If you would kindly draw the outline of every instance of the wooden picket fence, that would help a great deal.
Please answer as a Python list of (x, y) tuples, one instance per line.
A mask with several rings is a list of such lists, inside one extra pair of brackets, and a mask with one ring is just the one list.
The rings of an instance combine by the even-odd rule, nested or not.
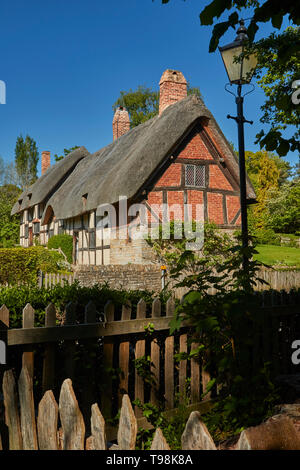
[[(43, 392), (53, 388), (57, 374), (63, 369), (65, 377), (76, 378), (76, 351), (81, 344), (89, 346), (93, 344), (100, 349), (103, 363), (103, 374), (102, 379), (106, 389), (101, 395), (101, 407), (106, 417), (112, 417), (119, 407), (124, 393), (129, 393), (132, 399), (139, 399), (142, 404), (150, 400), (154, 405), (164, 399), (166, 410), (173, 410), (176, 401), (186, 402), (188, 387), (189, 403), (194, 404), (201, 402), (201, 395), (210, 379), (209, 375), (204, 369), (204, 365), (193, 359), (189, 363), (185, 360), (175, 364), (174, 354), (188, 352), (198, 345), (189, 343), (188, 339), (191, 335), (188, 326), (183, 325), (178, 334), (169, 336), (169, 326), (174, 313), (175, 303), (170, 298), (165, 305), (164, 317), (160, 300), (157, 298), (153, 301), (150, 313), (143, 298), (138, 302), (133, 319), (130, 302), (122, 306), (121, 318), (116, 320), (115, 306), (111, 301), (107, 301), (103, 312), (98, 313), (92, 301), (85, 307), (84, 322), (79, 324), (76, 318), (76, 303), (67, 304), (60, 326), (57, 326), (57, 311), (51, 303), (45, 310), (45, 323), (43, 327), (35, 327), (35, 311), (29, 303), (23, 310), (22, 328), (9, 328), (9, 311), (4, 305), (0, 309), (0, 321), (7, 329), (1, 331), (10, 351), (17, 347), (22, 349), (22, 363), (33, 378), (35, 371), (34, 363), (35, 361), (34, 352), (37, 346), (42, 347), (37, 358), (43, 357), (41, 378)], [(152, 379), (151, 385), (147, 386), (135, 367), (133, 361), (146, 356), (150, 356), (149, 369)], [(64, 362), (58, 364), (55, 357), (57, 348), (60, 343), (64, 343)], [(137, 406), (134, 413), (140, 418), (142, 413)], [(94, 371), (94, 364), (88, 372), (92, 377)], [(120, 371), (117, 378), (112, 375), (114, 370)], [(88, 392), (89, 382), (84, 393), (85, 397), (92, 392)], [(210, 393), (205, 399), (210, 400)]]
[[(22, 328), (10, 328), (10, 314), (5, 305), (0, 308), (0, 338), (5, 340), (8, 347), (8, 364), (11, 368), (10, 359), (18, 350), (22, 358), (22, 365), (28, 372), (30, 379), (38, 377), (41, 384), (41, 395), (49, 390), (59, 391), (57, 382), (61, 383), (66, 376), (76, 384), (85, 420), (93, 403), (98, 402), (105, 419), (113, 417), (121, 406), (123, 395), (129, 395), (131, 400), (139, 400), (143, 404), (149, 402), (156, 404), (163, 402), (165, 413), (173, 412), (178, 403), (189, 403), (192, 409), (207, 409), (217, 392), (214, 388), (203, 400), (202, 395), (210, 378), (204, 364), (194, 359), (176, 362), (174, 357), (176, 353), (188, 353), (198, 345), (193, 342), (193, 333), (187, 324), (183, 324), (179, 332), (169, 336), (169, 326), (174, 313), (175, 303), (170, 298), (164, 307), (157, 297), (149, 307), (142, 298), (133, 309), (129, 301), (118, 312), (111, 300), (107, 302), (102, 312), (97, 312), (95, 305), (89, 302), (80, 316), (80, 323), (76, 303), (68, 303), (61, 318), (52, 303), (45, 309), (44, 326), (35, 327), (35, 311), (29, 303), (23, 310)], [(256, 315), (260, 320), (251, 333), (255, 339), (251, 362), (254, 369), (270, 361), (275, 374), (299, 373), (300, 366), (291, 362), (291, 343), (300, 338), (300, 301), (299, 292), (290, 293), (266, 291), (261, 295), (262, 305)], [(84, 363), (85, 376), (80, 387), (77, 383), (78, 364), (75, 357), (82, 346), (91, 352), (91, 363)], [(134, 360), (150, 357), (147, 363), (153, 380), (148, 384), (139, 374)], [(134, 412), (140, 426), (147, 425), (140, 408), (135, 405)], [(100, 378), (102, 389), (94, 389), (94, 382)], [(57, 360), (58, 349), (63, 345), (63, 355)], [(103, 368), (97, 376), (95, 371), (101, 361)], [(93, 359), (94, 347), (100, 352)], [(110, 429), (110, 437), (116, 434), (115, 429)], [(37, 364), (42, 368), (37, 376)]]
[[(12, 370), (8, 370), (4, 374), (2, 390), (3, 389), (5, 413), (5, 422), (8, 432), (8, 438), (3, 447), (0, 434), (0, 449), (17, 450), (135, 450), (138, 427), (138, 422), (134, 413), (129, 396), (123, 394), (117, 433), (115, 443), (108, 441), (106, 422), (96, 402), (92, 405), (90, 411), (90, 434), (87, 438), (85, 423), (74, 392), (71, 379), (65, 379), (61, 387), (59, 397), (59, 403), (57, 403), (52, 390), (46, 391), (36, 409), (34, 400), (32, 379), (26, 367), (23, 367), (17, 384)], [(196, 444), (212, 450), (216, 448), (205, 426), (200, 420), (200, 414), (192, 412), (182, 437), (182, 448), (186, 450), (194, 449)], [(150, 450), (169, 450), (170, 448), (159, 427), (155, 432)]]
[(39, 288), (43, 287), (47, 288), (51, 288), (55, 286), (55, 285), (59, 285), (64, 286), (65, 284), (69, 284), (70, 285), (74, 283), (74, 273), (65, 274), (61, 273), (45, 273), (41, 271), (40, 271), (38, 275), (38, 284)]
[[(6, 435), (0, 433), (0, 450), (56, 450), (67, 450), (131, 451), (136, 449), (138, 423), (129, 396), (123, 394), (117, 432), (114, 442), (108, 440), (106, 422), (96, 402), (89, 409), (90, 432), (88, 434), (83, 415), (81, 411), (70, 379), (65, 379), (60, 389), (58, 404), (52, 390), (47, 390), (36, 408), (34, 399), (32, 379), (26, 367), (23, 366), (17, 384), (13, 371), (9, 370), (4, 373), (2, 388), (4, 397), (5, 421), (7, 431)], [(246, 428), (237, 438), (215, 443), (203, 421), (199, 411), (192, 411), (186, 421), (184, 430), (181, 436), (181, 450), (300, 450), (300, 426), (299, 417), (292, 414), (295, 410), (295, 405), (283, 405), (277, 414), (255, 427)], [(162, 430), (158, 427), (153, 434), (150, 451), (166, 451), (171, 450)], [(181, 458), (181, 463), (188, 463)]]

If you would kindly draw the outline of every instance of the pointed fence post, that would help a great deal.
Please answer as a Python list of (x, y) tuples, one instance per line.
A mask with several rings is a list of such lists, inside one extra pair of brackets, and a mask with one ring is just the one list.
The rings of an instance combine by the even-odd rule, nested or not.
[[(138, 375), (137, 370), (135, 370), (135, 399), (139, 399), (143, 405), (144, 403), (144, 383), (143, 378)], [(135, 360), (145, 356), (145, 340), (143, 339), (137, 341), (135, 347)], [(137, 319), (141, 319), (146, 318), (146, 302), (141, 298), (137, 305)], [(142, 417), (143, 413), (136, 405), (135, 410), (136, 418)]]
[[(165, 341), (164, 367), (165, 371), (165, 389), (166, 409), (170, 409), (174, 408), (174, 336), (168, 336)], [(175, 305), (174, 301), (171, 297), (167, 302), (166, 307), (166, 315), (169, 317), (173, 317), (175, 309)]]
[[(119, 348), (119, 367), (122, 371), (121, 373), (119, 387), (119, 406), (122, 402), (122, 396), (123, 392), (128, 393), (128, 385), (129, 363), (129, 351), (130, 343), (127, 341), (120, 343)], [(122, 306), (122, 312), (121, 321), (131, 320), (131, 302), (127, 300), (127, 304)]]
[(52, 391), (48, 390), (44, 395), (42, 399), (39, 404), (38, 411), (37, 425), (38, 433), (38, 441), (40, 450), (58, 450), (57, 428), (58, 418), (58, 406)]
[(136, 439), (137, 433), (137, 423), (132, 407), (129, 396), (125, 394), (122, 399), (122, 406), (120, 414), (118, 433), (117, 437), (119, 450), (135, 450)]
[[(30, 347), (26, 347), (26, 349), (30, 349), (23, 352), (22, 361), (22, 366), (26, 368), (27, 368), (29, 374), (31, 378), (33, 378), (34, 370), (34, 353), (32, 350), (32, 346), (28, 346)], [(25, 328), (34, 328), (34, 320), (35, 312), (31, 305), (28, 303), (23, 310), (23, 319), (22, 317), (23, 322), (22, 327)]]
[[(104, 337), (103, 356), (104, 371), (105, 383), (105, 389), (101, 396), (101, 408), (103, 412), (105, 418), (111, 418), (112, 406), (112, 381), (111, 374), (112, 376), (113, 358), (114, 345), (108, 337)], [(114, 304), (109, 300), (104, 307), (104, 314), (106, 319), (108, 323), (114, 321)]]
[(84, 450), (85, 438), (85, 427), (83, 417), (79, 408), (77, 400), (72, 386), (72, 382), (70, 379), (66, 379), (63, 383), (61, 388), (59, 400), (59, 412), (63, 436), (63, 450)]
[(93, 404), (91, 408), (91, 428), (93, 447), (94, 450), (106, 450), (107, 448), (106, 436), (105, 427), (105, 421), (101, 413), (97, 404)]
[(23, 366), (19, 379), (18, 383), (19, 397), (20, 406), (21, 422), (21, 428), (23, 443), (23, 450), (38, 450), (38, 445), (36, 429), (35, 411), (33, 393), (33, 386), (32, 379), (26, 367)]
[[(43, 391), (45, 392), (50, 389), (52, 389), (54, 385), (55, 367), (55, 343), (48, 343), (45, 347), (45, 352), (43, 364), (43, 377), (42, 381)], [(45, 327), (56, 327), (56, 309), (52, 303), (47, 306), (45, 313)]]
[[(151, 362), (154, 364), (151, 368), (155, 382), (155, 384), (151, 388), (151, 403), (157, 404), (158, 398), (158, 392), (160, 380), (160, 347), (158, 343), (157, 339), (151, 340)], [(152, 304), (152, 318), (157, 318), (161, 316), (161, 302), (157, 297)]]
[[(65, 360), (65, 367), (67, 378), (74, 379), (75, 363), (75, 358), (76, 346), (74, 340), (69, 340), (71, 341), (66, 341), (66, 345), (65, 352), (66, 355)], [(68, 326), (69, 325), (74, 325), (76, 322), (76, 305), (74, 302), (70, 302), (66, 305), (65, 312), (65, 320), (64, 325)]]
[(18, 406), (18, 402), (17, 389), (15, 380), (14, 375), (12, 370), (8, 370), (4, 372), (3, 381), (3, 387), (2, 387), (4, 399), (5, 415), (5, 422), (8, 428), (9, 438), (9, 450), (20, 450), (23, 448), (22, 441), (22, 437), (20, 419)]

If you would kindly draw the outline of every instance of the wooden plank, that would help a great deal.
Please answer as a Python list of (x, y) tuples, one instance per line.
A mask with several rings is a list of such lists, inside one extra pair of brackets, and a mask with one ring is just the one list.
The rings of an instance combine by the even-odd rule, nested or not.
[(166, 409), (170, 409), (174, 408), (174, 336), (168, 336), (165, 341), (165, 389)]
[(193, 411), (190, 416), (186, 424), (186, 426), (181, 438), (182, 450), (217, 450), (214, 442), (205, 424), (201, 419), (201, 414), (197, 411)]
[[(194, 359), (191, 359), (191, 397), (192, 403), (197, 402), (200, 400), (200, 366), (199, 362)], [(191, 346), (191, 351), (196, 349), (198, 345), (198, 344), (194, 342)]]
[[(166, 409), (172, 409), (174, 406), (174, 336), (168, 336), (165, 341), (165, 389)], [(173, 298), (169, 298), (166, 304), (166, 316), (171, 318), (174, 314), (175, 308), (175, 303)]]
[(118, 446), (120, 450), (135, 450), (136, 439), (137, 433), (137, 423), (129, 397), (126, 393), (122, 399), (122, 405), (120, 415), (118, 432), (117, 437), (118, 442)]
[[(103, 353), (104, 376), (105, 384), (105, 389), (101, 396), (101, 408), (105, 418), (111, 418), (112, 410), (112, 377), (113, 359), (114, 343), (106, 343), (106, 338), (104, 338)], [(104, 315), (106, 320), (111, 322), (118, 323), (123, 323), (121, 322), (114, 322), (114, 306), (112, 302), (108, 301), (104, 308)], [(105, 327), (106, 330), (107, 323)]]
[(91, 408), (91, 430), (93, 441), (93, 450), (107, 450), (107, 443), (105, 427), (105, 421), (101, 413), (97, 404), (93, 404)]
[[(30, 329), (34, 328), (34, 318), (35, 312), (31, 305), (28, 303), (23, 310), (22, 321), (22, 325), (23, 329), (25, 329), (30, 328)], [(27, 352), (23, 352), (22, 359), (22, 367), (26, 367), (31, 378), (33, 378), (34, 370), (34, 352), (32, 351), (25, 351)]]
[[(52, 343), (48, 343), (45, 347), (43, 366), (43, 371), (42, 384), (43, 392), (52, 389), (54, 385), (55, 367), (55, 345)], [(56, 310), (54, 305), (51, 302), (47, 307), (45, 313), (45, 327), (55, 327), (56, 323)]]
[[(151, 386), (151, 403), (157, 404), (158, 400), (158, 395), (160, 379), (160, 347), (156, 338), (151, 341), (151, 362), (152, 364), (151, 369), (155, 383)], [(152, 319), (161, 317), (161, 302), (157, 297), (152, 304)]]
[[(181, 360), (179, 363), (179, 392), (180, 396), (179, 399), (180, 403), (184, 403), (186, 396), (186, 387), (187, 365), (187, 360)], [(182, 334), (184, 335), (180, 335), (179, 342), (179, 352), (182, 353), (187, 353), (187, 334)]]
[[(155, 331), (160, 331), (169, 330), (169, 325), (172, 318), (166, 317), (159, 317), (161, 318), (132, 320), (122, 322), (116, 321), (103, 325), (99, 323), (91, 324), (79, 324), (75, 326), (64, 325), (51, 328), (37, 327), (33, 329), (11, 329), (7, 330), (7, 344), (10, 346), (41, 343), (46, 342), (55, 342), (63, 340), (81, 339), (97, 337), (105, 337), (107, 342), (115, 342), (115, 336), (129, 335), (134, 334), (143, 336), (145, 332), (145, 328), (150, 322), (153, 324)], [(182, 327), (188, 326), (187, 322), (183, 322)]]
[(161, 303), (159, 299), (160, 298), (155, 298), (152, 304), (152, 313), (151, 317), (153, 318), (157, 318), (161, 317)]
[[(74, 341), (67, 341), (65, 348), (65, 367), (67, 378), (73, 379), (75, 370), (75, 356), (76, 346)], [(75, 324), (76, 320), (76, 303), (71, 302), (66, 305), (65, 312), (65, 325), (71, 325)]]
[[(128, 389), (129, 367), (129, 349), (130, 345), (129, 341), (122, 341), (119, 346), (119, 367), (122, 371), (120, 376), (119, 391), (119, 406), (122, 402), (122, 396), (124, 393), (128, 393)], [(131, 304), (128, 300), (127, 304), (122, 306), (122, 312), (121, 321), (125, 321), (130, 320), (131, 316)]]
[(156, 430), (152, 441), (150, 450), (170, 450), (170, 448), (160, 428), (157, 428)]
[(8, 308), (4, 305), (3, 304), (0, 308), (0, 329), (7, 328), (5, 327), (9, 328), (9, 312)]
[[(139, 399), (143, 405), (144, 403), (144, 383), (143, 378), (138, 375), (137, 370), (135, 370), (135, 399)], [(137, 340), (135, 347), (135, 359), (141, 358), (141, 357), (145, 356), (145, 340)], [(141, 298), (137, 305), (137, 318), (138, 320), (146, 318), (146, 302)], [(137, 418), (142, 417), (142, 410), (135, 405), (135, 413)]]
[(97, 322), (97, 310), (95, 304), (91, 301), (86, 305), (85, 310), (85, 317), (84, 322), (87, 324), (92, 324)]
[(78, 404), (72, 385), (72, 381), (69, 379), (65, 379), (61, 388), (59, 400), (59, 412), (62, 429), (63, 439), (63, 450), (84, 450), (85, 438), (85, 429), (84, 420), (80, 410)]
[[(95, 349), (97, 346), (97, 342), (91, 342), (90, 337), (89, 339), (80, 341), (81, 346), (83, 346), (89, 359), (89, 368), (86, 375), (86, 382), (85, 391), (81, 402), (82, 412), (88, 429), (89, 427), (90, 413), (91, 407), (94, 401), (95, 393), (95, 385), (96, 381), (95, 370), (96, 365), (94, 360), (95, 356)], [(85, 306), (85, 311), (84, 320), (87, 324), (92, 323), (90, 324), (96, 323), (97, 319), (97, 310), (95, 305), (92, 301), (88, 301), (90, 302)]]
[(4, 372), (2, 389), (3, 391), (4, 402), (5, 412), (5, 423), (8, 427), (9, 441), (9, 450), (22, 450), (22, 438), (20, 420), (19, 412), (18, 407), (18, 402), (16, 384), (12, 369)]
[(104, 308), (104, 313), (106, 320), (107, 323), (112, 322), (114, 322), (114, 311), (115, 311), (113, 302), (109, 300), (105, 305)]
[(52, 391), (48, 390), (44, 395), (42, 399), (39, 404), (38, 411), (37, 425), (38, 433), (38, 442), (40, 450), (58, 450), (57, 428), (58, 418), (58, 406)]
[(26, 367), (23, 366), (19, 379), (18, 383), (19, 399), (20, 404), (21, 426), (23, 445), (23, 450), (38, 450), (38, 445), (36, 429), (35, 412), (33, 393), (33, 386), (32, 379)]

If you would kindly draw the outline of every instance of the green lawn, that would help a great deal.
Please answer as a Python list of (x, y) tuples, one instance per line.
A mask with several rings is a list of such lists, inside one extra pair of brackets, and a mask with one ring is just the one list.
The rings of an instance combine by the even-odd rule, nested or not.
[(259, 261), (272, 266), (285, 267), (293, 267), (300, 268), (300, 249), (293, 247), (278, 246), (272, 245), (258, 245), (255, 249), (259, 252), (254, 258)]

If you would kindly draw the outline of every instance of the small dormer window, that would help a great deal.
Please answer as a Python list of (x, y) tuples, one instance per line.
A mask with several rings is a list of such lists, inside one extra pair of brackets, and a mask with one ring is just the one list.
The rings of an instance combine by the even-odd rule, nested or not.
[(28, 199), (31, 200), (32, 194), (33, 193), (29, 193), (28, 195)]

